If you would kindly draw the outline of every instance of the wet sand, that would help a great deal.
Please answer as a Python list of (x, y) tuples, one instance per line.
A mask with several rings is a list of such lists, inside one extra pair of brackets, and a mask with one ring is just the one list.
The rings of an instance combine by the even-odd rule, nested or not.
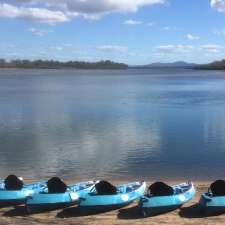
[(215, 225), (220, 224), (225, 224), (225, 214), (220, 215), (208, 216), (204, 216), (200, 211), (197, 204), (201, 192), (207, 190), (208, 184), (206, 183), (196, 183), (197, 193), (194, 199), (190, 203), (183, 206), (182, 208), (175, 211), (160, 215), (148, 218), (143, 218), (139, 215), (137, 206), (136, 202), (124, 208), (104, 213), (89, 215), (83, 215), (76, 206), (62, 210), (53, 211), (40, 214), (31, 215), (27, 215), (24, 207), (23, 206), (4, 208), (0, 209), (0, 217), (1, 215), (0, 225), (4, 224), (30, 224), (28, 225), (47, 224), (78, 225), (103, 225), (132, 224), (136, 225), (143, 224), (167, 224), (186, 225), (190, 224), (195, 225), (206, 225), (211, 224)]

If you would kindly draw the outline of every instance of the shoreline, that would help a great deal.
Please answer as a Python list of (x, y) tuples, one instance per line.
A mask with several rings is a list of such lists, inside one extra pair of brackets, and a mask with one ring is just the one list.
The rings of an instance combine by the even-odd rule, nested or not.
[[(203, 183), (199, 182), (195, 184), (197, 192), (195, 198), (189, 203), (174, 211), (156, 216), (153, 217), (141, 218), (138, 212), (137, 201), (128, 206), (117, 210), (110, 211), (105, 213), (86, 215), (81, 214), (76, 206), (64, 209), (48, 212), (38, 214), (28, 215), (25, 210), (24, 206), (19, 206), (15, 208), (11, 207), (7, 208), (1, 208), (0, 210), (1, 220), (0, 224), (8, 225), (11, 224), (29, 224), (33, 225), (44, 224), (80, 225), (100, 225), (98, 224), (105, 225), (132, 224), (136, 225), (159, 224), (169, 224), (186, 225), (188, 224), (193, 225), (200, 224), (207, 225), (211, 224), (218, 225), (225, 222), (225, 214), (217, 216), (210, 217), (206, 217), (202, 215), (197, 205), (199, 199), (202, 192), (206, 191), (210, 183)], [(115, 183), (120, 183), (121, 181), (116, 180)], [(170, 182), (168, 183), (172, 184), (175, 182)]]
[[(60, 178), (64, 181), (69, 184), (70, 183), (82, 182), (90, 180), (106, 180), (116, 185), (117, 184), (133, 182), (138, 181), (145, 181), (147, 184), (148, 185), (157, 181), (161, 181), (172, 185), (173, 184), (177, 184), (187, 182), (192, 182), (195, 184), (199, 185), (199, 184), (203, 185), (207, 185), (210, 184), (220, 178), (210, 179), (187, 179), (169, 178), (163, 178), (159, 179), (155, 178), (142, 179), (134, 178), (125, 179), (121, 178), (115, 179), (111, 179), (106, 177), (104, 178), (93, 178), (95, 179), (87, 178), (81, 178), (77, 177), (73, 179), (72, 178), (68, 178), (58, 177)], [(47, 180), (52, 177), (45, 177), (38, 179), (27, 179), (23, 177), (24, 182), (26, 183), (32, 182), (36, 182), (40, 180)]]

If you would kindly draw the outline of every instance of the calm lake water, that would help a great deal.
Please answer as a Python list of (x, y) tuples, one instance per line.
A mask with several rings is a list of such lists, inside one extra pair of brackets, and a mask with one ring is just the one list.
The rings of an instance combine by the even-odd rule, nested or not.
[(153, 179), (188, 179), (205, 180), (219, 178), (225, 178), (225, 72), (181, 70), (133, 70), (122, 71), (81, 71), (59, 70), (0, 70), (0, 176), (3, 177), (10, 173), (15, 173), (26, 178), (37, 179), (50, 176), (57, 175), (67, 179), (82, 178), (128, 179), (132, 178)]

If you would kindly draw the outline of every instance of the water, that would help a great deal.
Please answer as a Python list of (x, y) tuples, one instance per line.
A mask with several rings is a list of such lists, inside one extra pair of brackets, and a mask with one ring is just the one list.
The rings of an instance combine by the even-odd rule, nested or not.
[(225, 164), (225, 72), (207, 71), (175, 70), (137, 70), (115, 71), (84, 71), (56, 70), (0, 70), (0, 176), (4, 177), (11, 172), (27, 178), (37, 179), (56, 175), (69, 179), (80, 178), (85, 179), (94, 178), (117, 179), (190, 179), (205, 180), (219, 178), (224, 178)]

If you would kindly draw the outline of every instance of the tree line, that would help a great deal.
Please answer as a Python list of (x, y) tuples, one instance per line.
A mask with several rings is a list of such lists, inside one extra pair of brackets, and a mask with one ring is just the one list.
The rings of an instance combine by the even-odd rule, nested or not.
[(207, 64), (197, 65), (199, 66), (194, 67), (194, 69), (199, 69), (214, 70), (225, 70), (225, 59), (224, 59), (220, 61), (215, 61), (211, 63)]
[(10, 68), (37, 69), (62, 69), (66, 68), (71, 69), (127, 69), (128, 65), (123, 63), (119, 63), (108, 60), (104, 60), (96, 62), (75, 61), (59, 62), (61, 61), (51, 60), (23, 60), (19, 59), (8, 61), (4, 59), (0, 59), (0, 68)]

